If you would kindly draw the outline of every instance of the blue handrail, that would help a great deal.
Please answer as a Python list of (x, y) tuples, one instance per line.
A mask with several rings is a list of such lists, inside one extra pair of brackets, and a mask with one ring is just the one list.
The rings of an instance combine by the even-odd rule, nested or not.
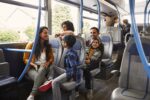
[(138, 52), (143, 65), (144, 65), (144, 69), (145, 69), (149, 77), (150, 77), (150, 64), (147, 59), (142, 46), (141, 40), (139, 34), (138, 29), (136, 25), (135, 15), (134, 12), (135, 4), (135, 0), (129, 0), (130, 8), (131, 19), (132, 23), (131, 22), (132, 26), (131, 25), (133, 33), (134, 34), (134, 38)]
[(101, 23), (101, 13), (100, 2), (101, 1), (97, 0), (98, 13), (98, 28), (100, 31)]
[(20, 52), (22, 53), (27, 52), (29, 53), (33, 50), (26, 49), (22, 49), (10, 48), (5, 48), (5, 50), (15, 52)]
[(83, 0), (80, 0), (80, 24), (79, 31), (81, 35), (83, 32)]
[(31, 54), (30, 55), (29, 60), (24, 69), (20, 76), (19, 75), (18, 82), (20, 82), (26, 73), (30, 65), (31, 60), (36, 48), (37, 43), (39, 38), (39, 31), (40, 27), (41, 13), (41, 8), (42, 10), (41, 4), (41, 0), (39, 0), (39, 5), (38, 12), (38, 16), (36, 28), (36, 33), (35, 40), (33, 45)]

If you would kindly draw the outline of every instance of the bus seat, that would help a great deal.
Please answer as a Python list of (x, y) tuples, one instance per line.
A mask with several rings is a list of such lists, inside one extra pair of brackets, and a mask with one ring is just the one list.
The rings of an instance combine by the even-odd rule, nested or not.
[(101, 67), (100, 78), (104, 79), (108, 79), (112, 76), (111, 75), (110, 73), (113, 68), (113, 63), (114, 65), (115, 60), (112, 60), (112, 55), (113, 47), (113, 43), (111, 35), (107, 33), (103, 33), (105, 34), (101, 34), (100, 37), (101, 40), (104, 46), (104, 50), (102, 59), (101, 63)]
[(16, 82), (16, 79), (14, 77), (10, 76), (8, 75), (10, 75), (9, 70), (9, 63), (7, 62), (5, 62), (4, 53), (3, 55), (3, 51), (4, 50), (0, 49), (0, 60), (1, 58), (0, 63), (0, 88), (2, 88), (8, 85), (10, 85)]
[(122, 37), (121, 30), (118, 29), (118, 27), (112, 27), (111, 30), (111, 35), (113, 39), (113, 43), (114, 45), (118, 45), (122, 43)]
[[(148, 76), (141, 61), (137, 50), (136, 45), (134, 41), (134, 39), (130, 39), (125, 49), (123, 56), (121, 67), (120, 72), (121, 70), (121, 73), (119, 79), (119, 87), (114, 90), (111, 96), (111, 100), (150, 100), (150, 85), (149, 81), (150, 81)], [(150, 61), (150, 39), (142, 37), (141, 39), (143, 47), (145, 54), (146, 55), (148, 60)]]
[(60, 39), (56, 38), (50, 38), (49, 42), (51, 45), (53, 49), (54, 59), (54, 64), (57, 65), (58, 65), (62, 54), (62, 47)]
[(125, 36), (124, 42), (126, 47), (127, 44), (129, 39), (133, 37), (134, 36), (130, 33), (127, 33)]
[(104, 33), (106, 34), (102, 34), (101, 33), (100, 38), (104, 46), (104, 50), (103, 54), (102, 61), (105, 65), (109, 65), (111, 63), (112, 53), (113, 49), (113, 45), (112, 38), (110, 34)]
[(4, 50), (0, 49), (0, 63), (5, 61), (3, 51)]

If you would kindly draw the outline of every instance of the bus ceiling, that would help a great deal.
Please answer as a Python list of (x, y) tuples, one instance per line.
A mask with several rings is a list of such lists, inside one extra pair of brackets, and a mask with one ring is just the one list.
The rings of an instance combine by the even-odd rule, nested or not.
[[(105, 15), (112, 16), (117, 15), (117, 11), (113, 4), (115, 4), (119, 11), (121, 15), (125, 15), (129, 14), (129, 12), (125, 10), (124, 3), (121, 3), (125, 1), (123, 0), (118, 0), (120, 1), (114, 0), (99, 0), (101, 4), (101, 10), (104, 15), (105, 12)], [(83, 9), (90, 12), (98, 14), (97, 13), (97, 4), (96, 0), (83, 0), (84, 4), (84, 8)], [(80, 5), (80, 0), (57, 0), (55, 1), (66, 3), (79, 7)]]

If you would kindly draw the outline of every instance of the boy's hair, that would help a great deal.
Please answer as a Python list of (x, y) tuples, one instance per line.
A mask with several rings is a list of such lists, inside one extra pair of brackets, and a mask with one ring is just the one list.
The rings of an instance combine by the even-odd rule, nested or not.
[(66, 35), (63, 40), (65, 41), (63, 42), (66, 42), (68, 47), (70, 48), (73, 47), (76, 42), (76, 40), (75, 36), (71, 35)]
[(99, 34), (99, 29), (96, 27), (92, 27), (90, 30), (95, 29)]

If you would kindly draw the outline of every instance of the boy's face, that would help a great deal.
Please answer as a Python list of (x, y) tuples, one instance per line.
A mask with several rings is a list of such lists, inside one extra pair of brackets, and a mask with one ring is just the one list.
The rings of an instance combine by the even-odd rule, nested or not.
[(68, 48), (67, 43), (64, 41), (62, 41), (62, 44), (64, 48)]

